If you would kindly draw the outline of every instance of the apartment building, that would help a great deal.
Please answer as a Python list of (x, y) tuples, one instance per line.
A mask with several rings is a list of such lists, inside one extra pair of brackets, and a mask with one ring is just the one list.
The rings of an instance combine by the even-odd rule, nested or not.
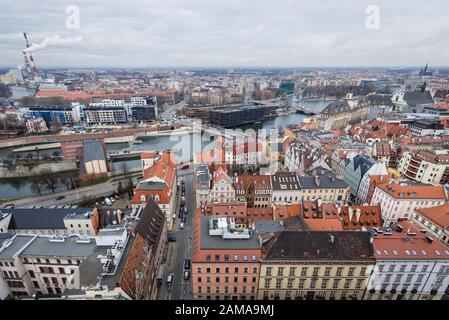
[(300, 195), (299, 199), (307, 201), (320, 200), (325, 203), (336, 203), (343, 204), (349, 201), (350, 191), (349, 185), (343, 180), (336, 178), (332, 171), (321, 169), (316, 169), (318, 170), (308, 171), (309, 175), (302, 176), (298, 176), (298, 180), (300, 189)]
[(266, 208), (271, 206), (271, 192), (272, 194), (270, 176), (266, 175), (257, 175), (245, 176), (236, 176), (234, 185), (236, 197), (236, 201), (246, 203), (248, 208)]
[(85, 107), (84, 110), (84, 114), (85, 120), (87, 124), (109, 124), (126, 123), (128, 120), (126, 109), (122, 107)]
[(440, 300), (449, 284), (449, 252), (447, 247), (436, 241), (432, 237), (422, 233), (419, 228), (408, 221), (401, 221), (389, 229), (377, 229), (373, 242), (376, 265), (370, 278), (364, 299), (369, 300)]
[(97, 209), (83, 208), (60, 209), (44, 208), (39, 209), (1, 209), (0, 214), (0, 233), (22, 234), (37, 235), (66, 235), (77, 234), (85, 236), (92, 236), (98, 233), (99, 226), (99, 215)]
[(173, 226), (173, 216), (175, 208), (177, 185), (177, 171), (174, 154), (168, 151), (164, 151), (155, 162), (154, 165), (144, 170), (144, 176), (142, 181), (140, 181), (134, 191), (132, 203), (136, 205), (146, 205), (150, 198), (156, 203), (166, 216), (167, 229), (171, 230)]
[(223, 168), (221, 165), (214, 173), (212, 179), (212, 184), (211, 189), (209, 195), (209, 203), (230, 203), (235, 202), (235, 189), (231, 178)]
[(74, 275), (79, 271), (79, 267), (84, 260), (94, 252), (95, 248), (95, 243), (89, 239), (66, 238), (59, 236), (54, 237), (34, 235), (17, 234), (11, 239), (5, 242), (0, 249), (0, 270), (1, 276), (8, 286), (9, 296), (16, 297), (31, 296), (35, 294), (40, 295), (57, 295), (63, 293), (68, 287), (70, 282), (74, 281)]
[(26, 125), (28, 133), (40, 133), (48, 131), (48, 128), (45, 121), (44, 122), (43, 118), (32, 118), (34, 119), (29, 119), (26, 123)]
[(205, 205), (208, 201), (209, 197), (209, 193), (211, 189), (211, 179), (208, 165), (203, 163), (195, 165), (195, 170), (194, 180), (195, 190), (195, 201), (196, 207), (200, 207), (201, 205)]
[(7, 292), (8, 297), (19, 298), (35, 299), (66, 299), (81, 300), (92, 299), (99, 300), (124, 299), (147, 300), (156, 299), (158, 288), (157, 272), (166, 256), (167, 232), (164, 214), (154, 202), (150, 199), (147, 205), (134, 210), (118, 223), (104, 227), (94, 236), (85, 237), (77, 235), (67, 236), (48, 236), (17, 234), (12, 239), (4, 241), (0, 249), (0, 294)]
[(442, 205), (446, 202), (446, 196), (443, 186), (437, 186), (406, 181), (392, 183), (379, 185), (375, 188), (371, 202), (372, 205), (381, 205), (382, 217), (384, 221), (384, 226), (389, 226), (401, 219), (411, 220), (415, 209), (432, 207)]
[(431, 183), (444, 184), (449, 183), (449, 153), (447, 149), (441, 150), (435, 150), (406, 151), (405, 150), (399, 162), (398, 171), (409, 179), (424, 183)]
[(192, 275), (193, 297), (198, 300), (252, 300), (257, 299), (258, 293), (259, 261), (261, 254), (261, 247), (256, 235), (248, 229), (236, 226), (235, 217), (203, 216), (197, 211), (195, 218), (194, 245), (192, 263)]
[(271, 180), (272, 194), (272, 204), (279, 205), (290, 204), (295, 202), (299, 202), (301, 194), (298, 178), (295, 172), (278, 172), (270, 176)]
[(374, 254), (369, 232), (284, 231), (277, 234), (263, 245), (263, 255), (261, 259), (259, 287), (259, 299), (269, 300), (274, 299), (325, 300), (362, 299), (370, 275), (375, 264)]
[(449, 245), (449, 204), (444, 204), (444, 205), (427, 208), (416, 209), (413, 216), (412, 221), (415, 224), (422, 230), (426, 232), (432, 237), (440, 241)]

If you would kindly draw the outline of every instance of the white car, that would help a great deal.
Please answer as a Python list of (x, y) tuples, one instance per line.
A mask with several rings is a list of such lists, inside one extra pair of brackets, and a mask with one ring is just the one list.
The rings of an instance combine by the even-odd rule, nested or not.
[(111, 206), (112, 204), (111, 200), (109, 198), (105, 198), (104, 200), (106, 204), (106, 205)]
[(180, 227), (178, 228), (183, 229), (184, 229), (185, 226), (184, 223), (180, 223)]

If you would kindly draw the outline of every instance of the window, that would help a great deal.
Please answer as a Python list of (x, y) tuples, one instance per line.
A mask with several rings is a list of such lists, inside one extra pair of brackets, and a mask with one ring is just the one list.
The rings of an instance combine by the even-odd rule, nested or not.
[(351, 279), (347, 279), (345, 282), (344, 287), (346, 289), (350, 288), (350, 287), (352, 280)]
[(314, 267), (313, 272), (313, 276), (318, 276), (319, 271), (319, 267)]
[(278, 270), (277, 276), (278, 274), (278, 276), (282, 276), (283, 274), (284, 268), (283, 267), (279, 267)]
[(350, 267), (349, 271), (348, 272), (348, 276), (353, 276), (354, 274), (355, 267)]
[(306, 276), (307, 275), (307, 271), (308, 267), (303, 267), (301, 271), (301, 276)]
[(331, 268), (330, 267), (326, 267), (325, 270), (325, 276), (329, 276), (330, 274)]
[(317, 280), (316, 279), (312, 279), (310, 284), (310, 288), (313, 289), (316, 287), (316, 282)]
[(234, 268), (234, 273), (238, 273), (239, 272), (239, 268), (237, 267)]
[(323, 279), (321, 285), (321, 289), (326, 289), (328, 284), (328, 280), (330, 279)]
[(336, 275), (339, 276), (341, 276), (342, 275), (343, 267), (338, 267)]
[(276, 282), (276, 288), (280, 288), (282, 283), (282, 279), (277, 279)]
[(265, 279), (265, 288), (269, 288), (271, 284), (271, 279)]
[(267, 267), (266, 270), (266, 274), (267, 276), (271, 276), (272, 274), (272, 267)]
[(294, 276), (295, 274), (296, 268), (295, 267), (291, 267), (289, 271), (289, 276)]
[(305, 279), (300, 279), (299, 282), (299, 286), (298, 284), (299, 289), (303, 289), (304, 287)]
[(238, 255), (234, 255), (234, 261), (238, 261), (239, 257)]

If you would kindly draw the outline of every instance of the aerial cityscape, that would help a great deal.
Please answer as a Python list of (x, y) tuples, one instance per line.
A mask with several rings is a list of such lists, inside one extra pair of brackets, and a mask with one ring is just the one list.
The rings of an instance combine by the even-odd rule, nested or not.
[[(409, 2), (398, 1), (398, 4), (354, 4), (362, 32), (341, 34), (338, 18), (353, 12), (344, 5), (341, 12), (324, 1), (309, 6), (289, 1), (273, 11), (273, 19), (250, 17), (243, 22), (247, 8), (240, 0), (212, 9), (204, 1), (154, 1), (160, 8), (139, 13), (124, 7), (123, 12), (114, 13), (112, 4), (103, 25), (94, 24), (91, 3), (40, 8), (37, 15), (43, 19), (59, 14), (55, 21), (61, 25), (47, 32), (24, 15), (22, 25), (12, 22), (11, 15), (24, 8), (14, 4), (0, 15), (8, 26), (0, 31), (0, 300), (449, 300), (449, 57), (445, 42), (449, 37), (436, 38), (432, 28), (447, 27), (448, 20), (421, 25), (416, 41), (402, 40), (401, 49), (391, 49), (391, 61), (385, 53), (395, 32), (390, 30), (393, 18), (387, 9), (403, 9)], [(300, 31), (303, 39), (298, 48), (289, 42), (294, 30), (285, 30), (285, 47), (274, 50), (279, 42), (272, 30), (278, 21), (334, 9), (337, 37), (324, 27)], [(135, 13), (137, 23), (146, 17), (162, 17), (145, 31), (155, 48), (141, 44), (144, 55), (138, 55), (138, 37), (127, 24)], [(220, 34), (222, 18), (236, 16), (235, 25)], [(270, 11), (263, 0), (253, 6), (265, 17)], [(111, 21), (123, 21), (119, 29), (102, 34)], [(117, 51), (98, 58), (111, 48), (103, 37), (109, 36)], [(289, 7), (306, 6), (298, 16), (288, 14)], [(423, 22), (420, 5), (408, 13)], [(379, 54), (366, 44), (370, 39), (380, 45)], [(315, 53), (302, 53), (308, 40)], [(426, 35), (428, 51), (419, 43)], [(360, 46), (350, 47), (351, 36)], [(353, 28), (354, 21), (348, 22), (347, 28)]]

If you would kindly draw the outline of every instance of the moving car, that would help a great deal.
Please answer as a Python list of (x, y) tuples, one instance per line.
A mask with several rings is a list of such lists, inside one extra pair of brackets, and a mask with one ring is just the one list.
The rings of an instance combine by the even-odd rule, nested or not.
[(184, 227), (185, 227), (183, 222), (181, 222), (180, 225), (180, 229), (184, 229)]
[(184, 274), (184, 280), (186, 280), (186, 281), (190, 279), (190, 272), (189, 271), (185, 271)]
[(167, 242), (175, 242), (176, 241), (176, 237), (174, 236), (168, 236), (167, 240), (169, 241)]
[(189, 270), (191, 265), (191, 263), (190, 259), (186, 259), (184, 263), (184, 268), (187, 270)]

